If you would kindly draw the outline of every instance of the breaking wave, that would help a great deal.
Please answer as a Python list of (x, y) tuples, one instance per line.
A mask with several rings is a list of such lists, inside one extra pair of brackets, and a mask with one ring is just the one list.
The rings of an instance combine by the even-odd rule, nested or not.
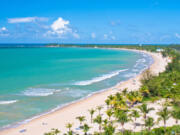
[(23, 95), (28, 96), (47, 96), (52, 95), (58, 92), (60, 92), (60, 90), (54, 89), (40, 88), (30, 88), (23, 92)]
[(120, 70), (109, 73), (110, 74), (105, 74), (99, 77), (96, 77), (90, 80), (76, 82), (74, 85), (79, 85), (83, 86), (92, 84), (98, 82), (111, 78), (117, 75), (121, 72), (127, 71), (129, 69), (122, 69), (124, 70)]
[(5, 101), (0, 101), (0, 105), (12, 104), (17, 102), (19, 100), (9, 100)]

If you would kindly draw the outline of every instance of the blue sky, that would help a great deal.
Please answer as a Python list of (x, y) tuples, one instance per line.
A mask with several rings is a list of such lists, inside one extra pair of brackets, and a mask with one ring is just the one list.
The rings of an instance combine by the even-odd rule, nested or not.
[(102, 43), (127, 44), (144, 43), (149, 44), (180, 43), (180, 0), (4, 0), (0, 2), (0, 43), (71, 43)]

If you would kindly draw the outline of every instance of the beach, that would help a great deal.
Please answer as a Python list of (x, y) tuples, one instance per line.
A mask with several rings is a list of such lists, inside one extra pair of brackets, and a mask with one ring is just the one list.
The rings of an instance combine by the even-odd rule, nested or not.
[[(88, 111), (90, 109), (95, 108), (98, 106), (105, 106), (105, 99), (111, 94), (115, 94), (113, 93), (119, 92), (125, 88), (128, 88), (128, 90), (137, 90), (140, 86), (140, 81), (142, 77), (143, 71), (142, 73), (138, 75), (135, 77), (123, 82), (121, 82), (115, 86), (105, 91), (94, 94), (85, 99), (79, 101), (68, 105), (63, 107), (62, 108), (50, 113), (44, 115), (34, 119), (27, 123), (13, 128), (10, 128), (0, 131), (0, 135), (42, 135), (47, 132), (48, 132), (53, 128), (58, 128), (63, 133), (67, 131), (66, 127), (65, 126), (67, 122), (73, 123), (73, 130), (78, 128), (79, 124), (79, 121), (75, 119), (78, 116), (85, 116), (87, 119), (86, 123), (90, 124), (90, 115)], [(168, 62), (168, 58), (163, 58), (161, 54), (157, 53), (153, 53), (145, 51), (139, 51), (148, 54), (153, 58), (154, 62), (149, 68), (150, 72), (155, 75), (159, 73), (164, 71), (166, 66)], [(91, 130), (95, 130), (97, 129), (93, 129)]]

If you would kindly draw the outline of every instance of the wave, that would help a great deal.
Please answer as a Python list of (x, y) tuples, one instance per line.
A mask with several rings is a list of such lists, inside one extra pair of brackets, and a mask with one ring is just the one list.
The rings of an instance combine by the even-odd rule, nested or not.
[(146, 61), (146, 59), (144, 58), (140, 59), (137, 60), (135, 65), (134, 66), (135, 69), (139, 64), (147, 62)]
[(141, 63), (141, 62), (145, 63), (146, 61), (146, 59), (144, 58), (140, 59), (139, 59), (135, 62), (137, 63)]
[(60, 90), (55, 89), (41, 88), (30, 88), (23, 92), (23, 95), (28, 96), (47, 96), (52, 95), (56, 93), (62, 91)]
[(117, 75), (121, 72), (127, 71), (129, 69), (122, 69), (124, 70), (120, 70), (109, 73), (110, 74), (105, 74), (99, 77), (96, 77), (91, 80), (84, 81), (80, 81), (73, 84), (75, 85), (78, 85), (83, 86), (92, 84), (98, 82), (111, 78)]
[(139, 72), (139, 70), (135, 68), (131, 70), (134, 72)]
[(129, 73), (125, 75), (124, 76), (124, 77), (128, 78), (133, 77), (134, 77), (138, 74), (134, 73)]
[(12, 104), (17, 102), (19, 100), (9, 100), (5, 101), (0, 101), (0, 105)]

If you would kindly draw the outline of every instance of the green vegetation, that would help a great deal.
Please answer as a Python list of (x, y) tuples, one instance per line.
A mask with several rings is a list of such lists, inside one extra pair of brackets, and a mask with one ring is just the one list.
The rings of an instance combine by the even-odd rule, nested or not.
[[(177, 50), (177, 46), (172, 48), (165, 46), (119, 46), (115, 45), (111, 46), (103, 46), (99, 46), (100, 47), (110, 47), (134, 49), (146, 50), (151, 51), (155, 51), (159, 48), (163, 49), (162, 54), (171, 58), (172, 62), (168, 64), (165, 72), (161, 73), (157, 76), (154, 76), (147, 70), (143, 75), (141, 88), (137, 91), (132, 91), (128, 92), (125, 88), (121, 93), (117, 93), (114, 95), (109, 95), (105, 101), (106, 107), (99, 106), (95, 109), (88, 110), (91, 117), (91, 125), (98, 125), (99, 130), (90, 134), (97, 135), (111, 135), (115, 134), (120, 135), (175, 135), (180, 133), (180, 125), (176, 125), (169, 127), (166, 126), (168, 119), (173, 118), (175, 119), (177, 124), (180, 119), (180, 54)], [(156, 120), (148, 115), (152, 111), (156, 108), (148, 107), (148, 102), (158, 100), (162, 98), (166, 100), (166, 101), (161, 110), (157, 112), (158, 119)], [(87, 135), (91, 126), (85, 123), (86, 118), (84, 116), (80, 116), (76, 118), (80, 121), (80, 128), (83, 133)], [(140, 132), (134, 132), (126, 129), (125, 124), (129, 122), (132, 122), (134, 126), (134, 129), (136, 129), (137, 125), (142, 127)], [(72, 124), (68, 123), (66, 126), (68, 130), (66, 134), (68, 135), (75, 134), (79, 134), (75, 132), (77, 131), (72, 131)], [(44, 135), (53, 135), (60, 134), (59, 130), (54, 129), (50, 132)], [(160, 122), (165, 126), (157, 128), (153, 128)], [(137, 123), (137, 119), (141, 117), (143, 119), (143, 123)], [(95, 45), (89, 45), (88, 47), (95, 47)], [(106, 109), (105, 112), (102, 112), (102, 109)], [(122, 130), (117, 130), (117, 128)], [(95, 114), (99, 114), (95, 116)], [(82, 47), (82, 45), (79, 46)]]
[(145, 50), (153, 52), (156, 52), (157, 49), (167, 49), (171, 50), (173, 49), (180, 50), (180, 45), (154, 45), (138, 44), (129, 45), (117, 44), (113, 44), (115, 45), (109, 44), (103, 44), (105, 45), (101, 44), (47, 44), (46, 47), (88, 47), (95, 48), (93, 47), (104, 48), (121, 48), (132, 49), (141, 50)]
[[(174, 125), (176, 126), (168, 127), (164, 128), (164, 127), (155, 128), (150, 131), (145, 130), (141, 132), (135, 132), (137, 133), (128, 132), (130, 133), (126, 135), (178, 135), (180, 132), (180, 125)], [(118, 134), (116, 135), (120, 135), (122, 134)]]

